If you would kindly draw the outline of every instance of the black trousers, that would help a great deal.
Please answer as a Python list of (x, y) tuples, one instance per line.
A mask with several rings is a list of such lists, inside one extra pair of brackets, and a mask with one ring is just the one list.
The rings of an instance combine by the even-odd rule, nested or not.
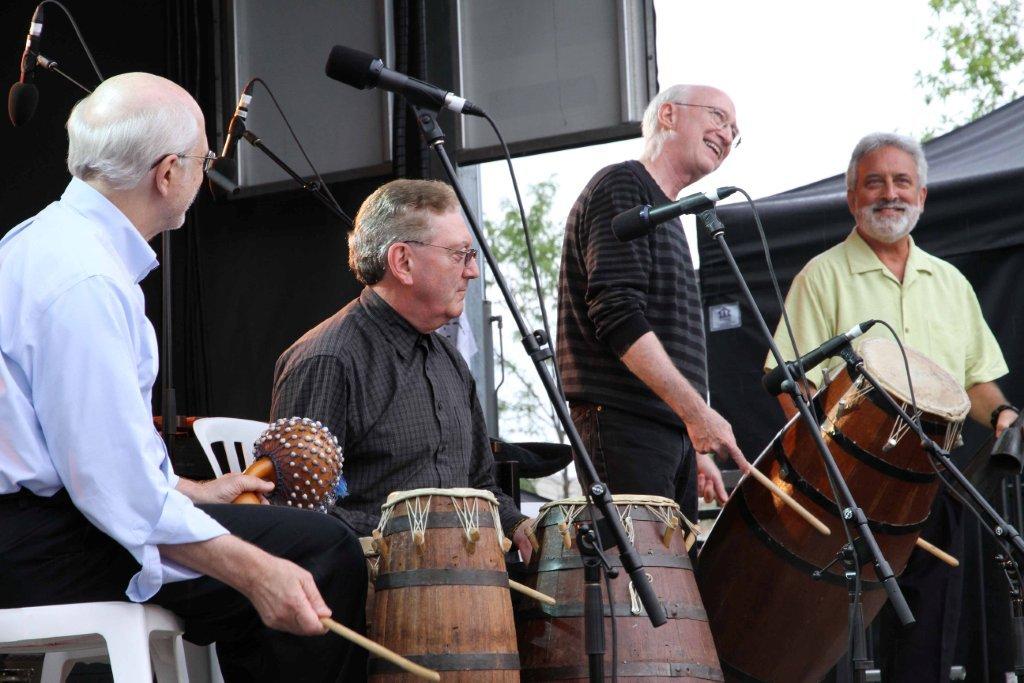
[(591, 404), (574, 404), (571, 408), (572, 418), (584, 444), (592, 458), (599, 477), (606, 483), (614, 494), (655, 495), (675, 500), (688, 519), (695, 521), (697, 513), (696, 472), (694, 449), (684, 429), (671, 426), (611, 407)]
[[(140, 567), (125, 549), (88, 522), (74, 506), (64, 489), (49, 500), (24, 492), (0, 497), (0, 607), (6, 608), (82, 602), (127, 600), (125, 592), (130, 579)], [(312, 637), (295, 636), (265, 627), (249, 601), (240, 593), (217, 580), (205, 577), (167, 584), (149, 601), (175, 612), (184, 622), (186, 640), (202, 645), (215, 641), (225, 681), (357, 681), (365, 678), (365, 654), (334, 634)], [(287, 558), (311, 572), (335, 619), (355, 629), (364, 628), (367, 570), (357, 537), (343, 524), (329, 515), (281, 507), (263, 506), (200, 505), (203, 509), (233, 534), (277, 556)]]
[[(888, 682), (947, 681), (955, 653), (963, 587), (962, 567), (952, 568), (919, 548), (915, 548), (902, 575), (897, 579), (917, 623), (910, 627), (902, 628), (888, 602), (880, 614), (879, 663), (882, 667), (883, 679)], [(922, 537), (958, 558), (964, 556), (963, 507), (942, 488), (937, 496), (927, 523), (922, 530)]]

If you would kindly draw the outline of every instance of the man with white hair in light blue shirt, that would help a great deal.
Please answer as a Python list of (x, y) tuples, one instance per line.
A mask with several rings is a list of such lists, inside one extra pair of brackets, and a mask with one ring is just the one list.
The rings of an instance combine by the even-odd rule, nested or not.
[(327, 634), (319, 618), (329, 615), (358, 628), (363, 620), (365, 568), (357, 538), (332, 516), (279, 507), (226, 505), (242, 492), (268, 493), (274, 486), (248, 475), (229, 474), (203, 484), (177, 477), (151, 420), (151, 393), (158, 369), (156, 337), (146, 314), (140, 280), (159, 264), (147, 242), (158, 234), (181, 226), (211, 160), (202, 112), (191, 96), (172, 82), (150, 74), (132, 73), (110, 78), (74, 108), (68, 121), (70, 182), (61, 199), (10, 231), (0, 245), (0, 608), (109, 600), (152, 601), (183, 617), (187, 638), (203, 644), (216, 640), (225, 677), (230, 680), (330, 680), (359, 678), (358, 661), (345, 641)]

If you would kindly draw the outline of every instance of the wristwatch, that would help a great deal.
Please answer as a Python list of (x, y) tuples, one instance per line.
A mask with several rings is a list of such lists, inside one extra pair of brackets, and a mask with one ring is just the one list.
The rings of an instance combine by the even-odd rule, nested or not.
[(996, 428), (996, 424), (1001, 413), (1005, 410), (1011, 410), (1015, 412), (1019, 415), (1021, 410), (1010, 404), (1003, 403), (996, 407), (992, 412), (990, 418), (990, 423), (993, 430)]

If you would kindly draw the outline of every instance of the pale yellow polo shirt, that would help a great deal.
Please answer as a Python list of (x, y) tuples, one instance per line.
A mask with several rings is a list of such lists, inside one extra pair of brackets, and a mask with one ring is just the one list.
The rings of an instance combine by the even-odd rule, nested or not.
[[(979, 303), (969, 282), (954, 266), (918, 248), (912, 240), (903, 284), (888, 270), (854, 229), (843, 242), (813, 258), (795, 278), (786, 297), (786, 305), (799, 350), (805, 354), (824, 341), (869, 319), (883, 319), (897, 330), (904, 344), (922, 353), (943, 367), (966, 388), (1002, 377), (1008, 370), (1000, 349), (982, 314)], [(781, 318), (774, 337), (785, 360), (796, 357)], [(836, 368), (844, 363), (836, 357), (808, 373), (808, 379), (818, 387), (822, 387), (824, 367)], [(893, 338), (888, 329), (878, 323), (857, 342), (873, 337)], [(769, 352), (765, 367), (770, 369), (777, 365)]]

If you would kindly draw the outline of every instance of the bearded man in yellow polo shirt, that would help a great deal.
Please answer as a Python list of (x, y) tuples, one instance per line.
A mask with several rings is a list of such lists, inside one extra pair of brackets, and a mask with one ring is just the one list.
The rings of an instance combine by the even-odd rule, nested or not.
[[(822, 342), (868, 319), (883, 319), (899, 331), (902, 341), (941, 365), (965, 387), (971, 402), (970, 417), (1000, 433), (1015, 421), (1019, 410), (1009, 405), (995, 380), (1008, 372), (1005, 361), (968, 281), (954, 266), (918, 248), (910, 235), (923, 209), (927, 192), (927, 164), (921, 145), (908, 137), (876, 132), (863, 138), (854, 149), (846, 175), (848, 205), (857, 225), (842, 243), (813, 258), (795, 278), (785, 301), (799, 349), (805, 353)], [(951, 569), (926, 553), (916, 549), (899, 581), (918, 623), (884, 638), (883, 676), (886, 681), (947, 681), (955, 647), (962, 581), (960, 569)], [(921, 536), (962, 557), (962, 509), (942, 490)], [(774, 337), (785, 359), (796, 357), (782, 321)], [(807, 372), (807, 379), (818, 388), (824, 383), (823, 365)], [(789, 418), (796, 412), (790, 397), (779, 397)], [(889, 330), (878, 324), (864, 336), (889, 336)], [(774, 359), (769, 355), (765, 369), (775, 367)], [(842, 364), (840, 359), (831, 360), (831, 370)]]

